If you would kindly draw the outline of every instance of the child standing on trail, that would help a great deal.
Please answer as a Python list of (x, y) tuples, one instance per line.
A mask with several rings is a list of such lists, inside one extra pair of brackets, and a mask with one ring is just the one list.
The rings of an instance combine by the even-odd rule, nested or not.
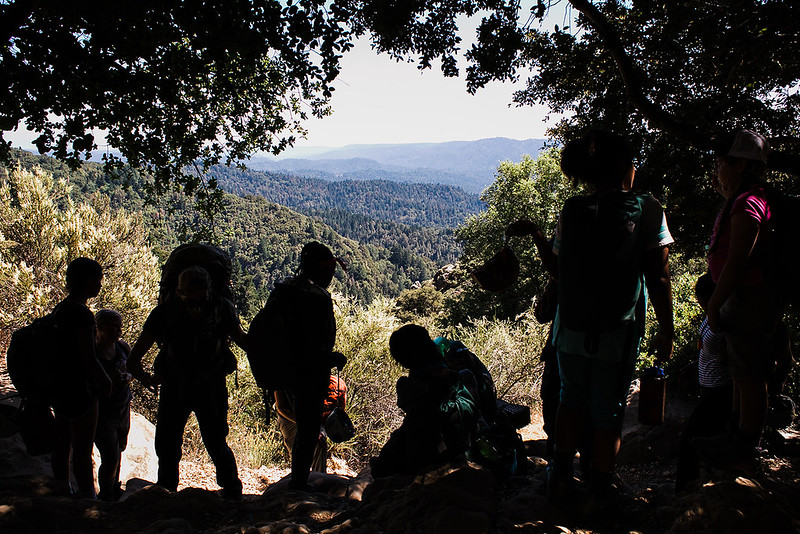
[(122, 317), (118, 312), (108, 309), (101, 309), (94, 315), (97, 326), (96, 349), (97, 357), (112, 382), (112, 391), (108, 397), (100, 399), (97, 427), (95, 435), (95, 442), (101, 457), (101, 464), (98, 471), (99, 499), (109, 501), (117, 501), (122, 493), (119, 480), (121, 456), (127, 445), (127, 440), (130, 427), (130, 403), (132, 396), (130, 386), (131, 376), (127, 371), (126, 361), (131, 349), (129, 345), (120, 339), (122, 328)]
[(56, 361), (54, 373), (58, 378), (52, 393), (52, 406), (56, 421), (56, 437), (51, 460), (54, 477), (68, 485), (70, 480), (70, 457), (77, 486), (78, 494), (85, 498), (96, 498), (92, 460), (92, 452), (98, 413), (98, 398), (107, 397), (111, 389), (111, 382), (95, 356), (95, 318), (87, 306), (88, 300), (98, 295), (102, 284), (103, 272), (99, 262), (81, 256), (70, 263), (66, 272), (66, 281), (69, 295), (57, 305), (53, 312), (59, 325), (66, 331), (62, 353)]
[(606, 131), (592, 131), (570, 142), (562, 150), (561, 169), (568, 178), (586, 185), (592, 190), (590, 195), (573, 197), (566, 201), (561, 213), (553, 248), (535, 223), (528, 221), (513, 222), (507, 229), (507, 235), (531, 235), (545, 266), (558, 283), (558, 306), (554, 335), (561, 381), (560, 404), (556, 419), (556, 439), (553, 463), (549, 473), (548, 496), (555, 501), (564, 501), (573, 479), (573, 461), (580, 438), (583, 411), (588, 405), (593, 425), (591, 489), (593, 502), (600, 507), (611, 497), (612, 477), (620, 439), (626, 397), (635, 367), (640, 340), (643, 335), (646, 306), (645, 284), (656, 314), (660, 330), (654, 339), (657, 362), (666, 361), (671, 355), (674, 336), (668, 256), (668, 247), (673, 241), (667, 227), (663, 209), (652, 196), (632, 192), (635, 172), (632, 149), (621, 137)]
[[(676, 471), (676, 493), (685, 490), (690, 483), (697, 478), (699, 471), (699, 462), (693, 441), (694, 438), (721, 435), (727, 433), (731, 412), (733, 388), (730, 374), (727, 367), (724, 335), (711, 331), (706, 316), (700, 326), (700, 348), (698, 362), (698, 379), (700, 386), (699, 400), (686, 423), (680, 438), (678, 461)], [(698, 278), (695, 287), (695, 292), (698, 302), (704, 311), (714, 290), (714, 285), (709, 272)]]

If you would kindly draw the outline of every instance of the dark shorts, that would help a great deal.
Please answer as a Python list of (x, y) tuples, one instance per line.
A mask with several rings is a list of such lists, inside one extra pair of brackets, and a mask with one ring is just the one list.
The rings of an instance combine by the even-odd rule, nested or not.
[(594, 427), (621, 430), (628, 392), (635, 368), (635, 361), (609, 361), (558, 351), (559, 372), (561, 379), (561, 402), (571, 407), (581, 409), (588, 406)]

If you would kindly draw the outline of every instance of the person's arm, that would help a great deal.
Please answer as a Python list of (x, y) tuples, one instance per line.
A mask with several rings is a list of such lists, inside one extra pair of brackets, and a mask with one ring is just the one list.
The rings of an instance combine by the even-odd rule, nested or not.
[(644, 273), (647, 287), (659, 327), (657, 334), (653, 338), (653, 347), (656, 353), (656, 364), (662, 364), (668, 360), (672, 354), (675, 334), (674, 329), (674, 321), (672, 304), (671, 281), (669, 269), (669, 246), (661, 246), (650, 250), (645, 254)]
[(554, 252), (550, 241), (535, 222), (528, 220), (519, 220), (509, 224), (505, 231), (507, 237), (518, 236), (523, 236), (532, 235), (535, 246), (545, 268), (552, 277), (557, 278), (557, 256)]
[(150, 349), (156, 341), (155, 335), (148, 330), (144, 329), (132, 348), (127, 360), (127, 367), (132, 376), (139, 381), (149, 390), (155, 394), (157, 391), (157, 385), (159, 382), (158, 378), (145, 371), (142, 365), (142, 360), (144, 356)]
[(721, 328), (719, 320), (719, 312), (722, 305), (734, 292), (740, 285), (745, 273), (748, 261), (757, 240), (760, 229), (759, 223), (744, 212), (737, 212), (732, 215), (730, 222), (730, 242), (727, 259), (713, 293), (709, 300), (707, 312), (709, 327), (715, 332), (719, 332)]

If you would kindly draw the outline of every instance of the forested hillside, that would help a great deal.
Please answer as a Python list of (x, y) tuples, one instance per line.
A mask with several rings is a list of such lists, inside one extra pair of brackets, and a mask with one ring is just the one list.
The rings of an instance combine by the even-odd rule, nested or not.
[[(355, 216), (339, 210), (324, 212), (341, 228), (357, 239), (346, 238), (324, 221), (322, 215), (308, 216), (254, 195), (242, 196), (225, 194), (225, 210), (218, 215), (213, 224), (214, 242), (229, 252), (234, 260), (234, 289), (238, 307), (244, 317), (252, 316), (276, 281), (294, 272), (302, 244), (314, 238), (325, 243), (349, 266), (346, 273), (338, 272), (332, 289), (368, 303), (378, 295), (396, 296), (415, 282), (431, 278), (439, 265), (431, 257), (453, 260), (457, 253), (451, 231), (400, 225), (359, 215)], [(108, 177), (99, 164), (87, 163), (74, 172), (53, 159), (18, 151), (15, 160), (24, 168), (40, 167), (58, 179), (66, 179), (73, 185), (72, 196), (75, 202), (88, 201), (90, 195), (97, 192), (108, 196), (112, 206), (141, 213), (150, 232), (151, 246), (162, 259), (187, 236), (186, 229), (196, 227), (200, 221), (182, 195), (174, 194), (158, 199), (156, 203), (147, 203), (146, 180), (134, 173), (123, 179)], [(359, 237), (367, 234), (372, 237), (362, 241)]]
[(480, 212), (483, 205), (477, 195), (465, 193), (462, 189), (439, 184), (421, 183), (400, 183), (384, 180), (349, 180), (332, 182), (311, 178), (300, 177), (284, 173), (274, 173), (215, 166), (209, 172), (227, 192), (242, 196), (249, 194), (262, 196), (268, 200), (299, 210), (310, 212), (321, 210), (341, 210), (383, 220), (422, 226), (452, 228), (463, 223), (467, 216)]

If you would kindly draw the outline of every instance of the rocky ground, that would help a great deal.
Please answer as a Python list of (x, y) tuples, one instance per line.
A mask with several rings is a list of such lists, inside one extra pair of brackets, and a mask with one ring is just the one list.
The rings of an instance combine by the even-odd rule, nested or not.
[[(182, 487), (174, 494), (149, 484), (154, 478), (155, 460), (152, 456), (152, 425), (137, 417), (122, 478), (128, 481), (124, 500), (114, 504), (71, 498), (50, 478), (47, 458), (26, 456), (19, 437), (0, 410), (0, 530), (5, 533), (50, 532), (101, 533), (187, 533), (194, 532), (247, 533), (468, 533), (639, 532), (645, 533), (724, 532), (800, 532), (800, 477), (797, 434), (788, 434), (787, 447), (764, 457), (760, 474), (747, 478), (704, 469), (700, 484), (676, 498), (674, 491), (674, 469), (681, 405), (676, 399), (665, 423), (658, 427), (627, 426), (618, 470), (626, 491), (616, 508), (588, 511), (585, 493), (579, 489), (569, 504), (556, 508), (544, 496), (545, 463), (540, 457), (543, 445), (535, 424), (526, 430), (526, 445), (530, 454), (527, 474), (499, 482), (491, 472), (472, 464), (452, 465), (416, 478), (392, 478), (373, 481), (367, 472), (355, 473), (340, 462), (331, 466), (335, 474), (311, 476), (312, 493), (289, 491), (286, 486), (286, 470), (263, 467), (257, 470), (240, 469), (246, 490), (242, 502), (223, 501), (216, 491), (212, 466), (184, 461), (181, 467)], [(626, 420), (636, 421), (633, 413)]]

